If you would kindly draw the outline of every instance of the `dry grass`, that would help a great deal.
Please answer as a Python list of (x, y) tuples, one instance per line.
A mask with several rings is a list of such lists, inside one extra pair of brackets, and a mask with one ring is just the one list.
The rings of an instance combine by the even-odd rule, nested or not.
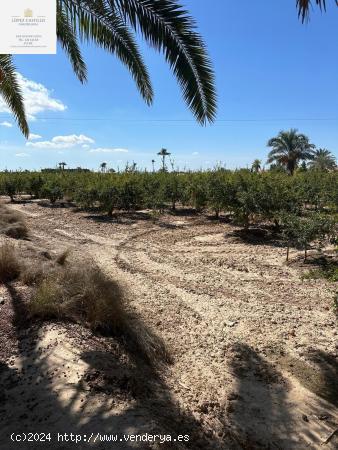
[(24, 285), (31, 286), (36, 285), (42, 281), (46, 276), (46, 275), (50, 270), (50, 266), (44, 263), (42, 263), (37, 265), (27, 264), (27, 262), (24, 262), (22, 268), (20, 275), (20, 280)]
[(64, 266), (70, 254), (70, 249), (67, 249), (61, 253), (57, 258), (56, 261), (58, 265)]
[[(41, 270), (36, 274), (37, 285), (35, 293), (30, 303), (30, 310), (33, 317), (44, 319), (68, 320), (83, 324), (103, 334), (119, 336), (130, 352), (141, 357), (151, 364), (167, 362), (171, 361), (162, 340), (149, 329), (135, 316), (127, 312), (122, 289), (118, 283), (105, 275), (92, 261), (81, 261), (71, 260), (66, 266), (60, 266), (56, 259), (54, 265), (45, 266), (45, 270)], [(28, 276), (35, 278), (33, 273), (28, 271)]]
[(26, 238), (28, 235), (28, 231), (27, 227), (25, 223), (24, 217), (21, 213), (10, 208), (3, 204), (0, 204), (0, 233), (8, 236), (13, 238), (20, 239)]
[(120, 286), (114, 281), (105, 276), (97, 267), (93, 266), (80, 267), (72, 266), (66, 269), (62, 267), (49, 273), (41, 282), (38, 286), (34, 297), (31, 303), (30, 308), (33, 315), (44, 318), (48, 318), (67, 319), (87, 324), (93, 329), (98, 329), (107, 332), (115, 331), (123, 327), (122, 296), (122, 292)]
[(13, 280), (17, 278), (20, 274), (21, 268), (21, 264), (16, 254), (15, 248), (12, 244), (4, 243), (0, 248), (0, 283), (5, 283)]
[(170, 360), (164, 344), (158, 336), (142, 323), (138, 317), (128, 311), (128, 307), (124, 300), (124, 292), (119, 283), (104, 274), (95, 264), (92, 260), (80, 260), (73, 257), (69, 258), (70, 250), (65, 250), (55, 257), (44, 249), (28, 242), (20, 244), (20, 261), (16, 256), (13, 244), (6, 244), (0, 248), (0, 282), (10, 281), (17, 278), (23, 284), (30, 287), (28, 292), (31, 299), (28, 306), (32, 318), (77, 322), (103, 334), (120, 339), (125, 347), (133, 354), (146, 360), (151, 364), (156, 364)]
[(30, 286), (38, 285), (47, 275), (52, 272), (55, 268), (56, 263), (51, 254), (44, 248), (39, 247), (31, 243), (27, 243), (20, 245), (20, 252), (22, 263), (22, 268), (20, 276), (20, 281), (24, 284)]

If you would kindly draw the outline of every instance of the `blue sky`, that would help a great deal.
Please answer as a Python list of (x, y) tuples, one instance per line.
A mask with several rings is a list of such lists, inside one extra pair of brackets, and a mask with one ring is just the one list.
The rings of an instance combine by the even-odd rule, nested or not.
[(22, 137), (13, 120), (0, 102), (0, 169), (53, 167), (60, 161), (66, 161), (69, 167), (83, 166), (96, 169), (103, 160), (111, 167), (123, 167), (126, 161), (136, 161), (139, 166), (151, 168), (151, 161), (162, 147), (169, 149), (178, 167), (205, 168), (221, 162), (229, 168), (250, 165), (255, 158), (266, 160), (267, 151), (266, 142), (280, 130), (295, 127), (307, 134), (317, 146), (329, 148), (338, 158), (338, 45), (337, 41), (338, 9), (331, 1), (326, 15), (314, 10), (309, 23), (303, 26), (297, 18), (294, 0), (211, 0), (184, 0), (183, 3), (197, 21), (199, 29), (208, 47), (215, 68), (218, 94), (218, 115), (215, 123), (206, 127), (198, 125), (184, 103), (178, 86), (163, 58), (139, 41), (150, 72), (155, 92), (155, 103), (149, 108), (141, 99), (128, 72), (117, 59), (93, 47), (83, 49), (89, 72), (89, 82), (83, 86), (77, 81), (61, 48), (56, 56), (17, 56), (15, 60), (25, 91), (33, 136), (28, 142)]

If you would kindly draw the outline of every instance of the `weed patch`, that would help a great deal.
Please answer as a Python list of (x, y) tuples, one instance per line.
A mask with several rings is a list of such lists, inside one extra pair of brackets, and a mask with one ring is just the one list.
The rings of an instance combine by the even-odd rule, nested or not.
[(16, 239), (22, 239), (27, 238), (28, 234), (28, 230), (25, 222), (24, 217), (21, 213), (10, 208), (5, 205), (0, 204), (0, 233)]
[(31, 302), (30, 307), (32, 314), (41, 318), (49, 318), (66, 319), (86, 324), (95, 330), (101, 330), (107, 332), (112, 332), (117, 330), (122, 327), (123, 315), (121, 306), (122, 296), (120, 285), (107, 277), (95, 266), (83, 268), (79, 267), (68, 267), (66, 271), (62, 266), (57, 270), (51, 271), (38, 285), (34, 296)]
[(322, 266), (314, 269), (312, 269), (305, 273), (302, 278), (305, 279), (325, 279), (332, 282), (338, 282), (338, 263), (336, 262), (325, 262)]
[(5, 283), (13, 280), (17, 278), (20, 274), (21, 269), (21, 265), (16, 253), (14, 246), (10, 244), (6, 243), (0, 247), (0, 283)]

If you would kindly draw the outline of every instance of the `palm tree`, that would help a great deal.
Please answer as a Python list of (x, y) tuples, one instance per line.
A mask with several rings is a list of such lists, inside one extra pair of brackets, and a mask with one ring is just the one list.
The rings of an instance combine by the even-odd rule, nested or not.
[(155, 161), (153, 158), (151, 162), (152, 162), (152, 171), (155, 172)]
[[(147, 104), (151, 104), (153, 100), (153, 91), (148, 72), (134, 37), (133, 31), (140, 34), (150, 46), (163, 53), (182, 90), (184, 99), (200, 124), (214, 120), (216, 112), (216, 100), (214, 74), (204, 42), (196, 30), (194, 21), (176, 0), (57, 0), (57, 39), (68, 57), (75, 73), (82, 83), (87, 79), (86, 65), (82, 56), (79, 41), (94, 44), (117, 56), (128, 69), (133, 77), (140, 92)], [(0, 92), (15, 116), (24, 135), (28, 136), (28, 128), (23, 101), (10, 54), (0, 56)]]
[(158, 155), (162, 157), (162, 168), (163, 172), (166, 171), (165, 158), (166, 156), (170, 156), (172, 154), (168, 152), (167, 149), (163, 148), (162, 148), (160, 152), (157, 153)]
[(261, 160), (257, 159), (255, 159), (252, 164), (251, 169), (252, 172), (254, 172), (258, 173), (261, 169)]
[(106, 172), (107, 164), (106, 162), (102, 162), (100, 165), (101, 172), (104, 173)]
[(299, 134), (297, 129), (292, 129), (289, 131), (282, 131), (275, 137), (269, 140), (267, 146), (273, 148), (269, 153), (267, 163), (276, 163), (285, 167), (291, 176), (293, 174), (298, 165), (299, 161), (304, 160), (312, 159), (314, 152), (313, 150), (315, 146), (309, 142), (309, 138), (303, 134)]
[(62, 170), (64, 170), (66, 165), (68, 165), (64, 162), (61, 162), (57, 165), (59, 165), (59, 169)]
[(323, 148), (319, 148), (321, 149), (317, 149), (314, 153), (314, 156), (312, 160), (308, 166), (312, 169), (324, 171), (334, 170), (337, 166), (336, 163), (336, 159), (332, 153), (328, 150)]

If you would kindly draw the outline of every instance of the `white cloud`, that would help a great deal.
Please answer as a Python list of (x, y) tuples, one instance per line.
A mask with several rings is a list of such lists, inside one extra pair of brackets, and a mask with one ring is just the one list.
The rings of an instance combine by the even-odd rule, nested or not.
[(192, 155), (197, 156), (195, 155), (199, 155), (199, 152), (193, 152)]
[[(27, 116), (30, 120), (34, 120), (37, 114), (47, 111), (52, 111), (61, 112), (66, 110), (66, 105), (60, 100), (53, 97), (53, 93), (42, 84), (28, 79), (24, 77), (19, 73), (16, 74), (21, 88), (24, 100)], [(10, 110), (4, 100), (0, 98), (0, 113), (10, 113)]]
[(9, 128), (13, 127), (13, 124), (9, 122), (5, 121), (4, 121), (0, 123), (1, 126)]
[(89, 149), (90, 147), (91, 146), (87, 144), (83, 144), (82, 147), (84, 149)]
[(94, 143), (95, 141), (91, 138), (84, 135), (78, 135), (72, 134), (74, 135), (58, 136), (53, 137), (50, 141), (28, 142), (27, 141), (26, 146), (37, 148), (62, 149), (65, 148), (70, 148), (88, 143)]
[(21, 152), (23, 153), (16, 153), (15, 156), (18, 157), (26, 157), (31, 156), (27, 153)]
[(129, 150), (122, 148), (94, 148), (96, 149), (92, 149), (88, 152), (93, 153), (128, 153), (129, 151)]
[(42, 138), (42, 136), (37, 134), (31, 133), (30, 132), (28, 139), (29, 141), (33, 140), (37, 140)]

